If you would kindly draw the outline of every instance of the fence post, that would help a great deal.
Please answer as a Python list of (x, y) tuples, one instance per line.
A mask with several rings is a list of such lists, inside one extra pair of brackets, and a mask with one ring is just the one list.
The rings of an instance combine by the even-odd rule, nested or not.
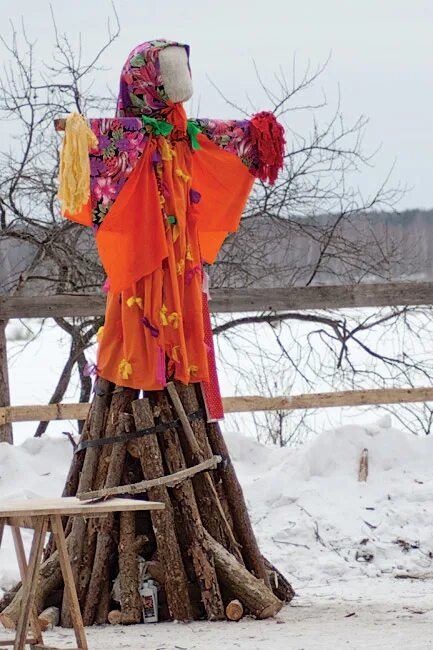
[[(9, 381), (7, 357), (7, 347), (5, 330), (8, 320), (0, 320), (0, 406), (10, 406), (10, 398)], [(0, 442), (6, 442), (13, 444), (12, 424), (4, 421), (0, 420)]]

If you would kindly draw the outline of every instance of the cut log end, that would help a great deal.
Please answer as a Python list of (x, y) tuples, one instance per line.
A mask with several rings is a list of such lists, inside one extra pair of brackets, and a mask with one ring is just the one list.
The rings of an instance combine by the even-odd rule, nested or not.
[(118, 625), (122, 623), (122, 614), (120, 610), (111, 610), (108, 614), (108, 622), (113, 625)]
[(235, 600), (230, 601), (226, 607), (226, 616), (228, 620), (233, 621), (239, 621), (243, 617), (244, 613), (244, 609), (242, 604), (239, 600), (235, 599)]

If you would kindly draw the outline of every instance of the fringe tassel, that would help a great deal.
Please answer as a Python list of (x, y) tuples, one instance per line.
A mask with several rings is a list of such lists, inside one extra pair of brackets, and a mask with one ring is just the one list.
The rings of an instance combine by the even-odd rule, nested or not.
[(251, 122), (251, 137), (252, 143), (258, 148), (259, 168), (255, 175), (263, 181), (268, 181), (272, 186), (277, 178), (279, 170), (283, 167), (285, 138), (284, 137), (284, 129), (278, 122), (273, 114), (269, 112), (260, 112), (252, 117)]
[(77, 214), (88, 201), (90, 192), (90, 172), (89, 149), (98, 147), (98, 139), (88, 126), (84, 117), (77, 113), (71, 113), (66, 120), (65, 134), (61, 151), (60, 164), (58, 197), (63, 211), (72, 214)]

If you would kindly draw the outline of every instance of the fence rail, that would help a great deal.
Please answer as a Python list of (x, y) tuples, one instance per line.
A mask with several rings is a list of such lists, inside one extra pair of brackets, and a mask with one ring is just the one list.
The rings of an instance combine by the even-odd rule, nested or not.
[[(389, 282), (385, 283), (276, 288), (257, 289), (253, 288), (214, 289), (211, 293), (210, 310), (215, 313), (282, 311), (314, 309), (360, 308), (409, 305), (413, 306), (433, 304), (433, 282)], [(104, 294), (61, 294), (63, 295), (0, 296), (0, 321), (16, 318), (76, 317), (100, 316), (104, 314), (106, 298)]]
[[(227, 397), (223, 399), (224, 408), (226, 413), (239, 413), (263, 411), (294, 410), (354, 406), (360, 406), (433, 401), (433, 387), (416, 388), (373, 389), (365, 390), (326, 392), (313, 394), (301, 394), (288, 397), (283, 396), (273, 397), (251, 396)], [(68, 404), (39, 405), (9, 406), (0, 408), (0, 425), (16, 422), (68, 420), (85, 420), (90, 408), (90, 403), (74, 403)]]

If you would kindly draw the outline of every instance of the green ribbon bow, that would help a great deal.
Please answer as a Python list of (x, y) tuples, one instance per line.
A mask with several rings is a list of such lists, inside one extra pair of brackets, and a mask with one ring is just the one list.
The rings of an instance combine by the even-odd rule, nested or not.
[[(170, 134), (174, 127), (169, 122), (145, 116), (141, 116), (142, 123), (151, 127), (154, 134), (166, 137)], [(201, 147), (196, 136), (202, 131), (195, 120), (187, 120), (187, 133), (190, 139), (191, 145), (193, 150), (199, 150)]]
[(187, 132), (191, 142), (192, 150), (199, 150), (201, 147), (197, 139), (197, 135), (202, 132), (196, 121), (192, 120), (188, 120), (187, 125)]
[(141, 116), (142, 124), (151, 126), (152, 130), (155, 135), (160, 135), (164, 137), (168, 136), (174, 128), (171, 124), (163, 120), (156, 120), (155, 118), (151, 118), (146, 116)]

